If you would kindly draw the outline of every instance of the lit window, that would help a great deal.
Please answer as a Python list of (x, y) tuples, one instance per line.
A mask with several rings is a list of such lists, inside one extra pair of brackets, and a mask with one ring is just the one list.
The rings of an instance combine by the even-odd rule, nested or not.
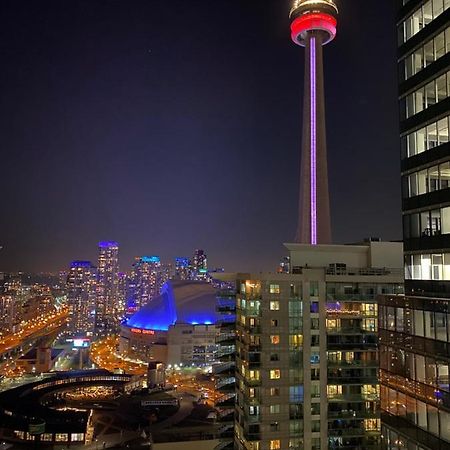
[(278, 369), (273, 369), (271, 370), (270, 371), (270, 379), (280, 379), (281, 377), (281, 371)]
[(270, 388), (270, 396), (275, 397), (275, 396), (279, 396), (279, 388)]
[(270, 310), (273, 311), (279, 311), (280, 307), (279, 301), (270, 301)]
[(84, 439), (84, 434), (82, 433), (72, 433), (71, 436), (71, 440), (72, 442), (77, 441), (83, 441)]
[(269, 410), (271, 415), (272, 414), (276, 414), (280, 413), (281, 408), (279, 404), (275, 405), (270, 405)]
[(271, 440), (270, 443), (270, 450), (280, 450), (281, 448), (281, 441), (279, 440)]
[(269, 292), (272, 294), (279, 294), (280, 292), (280, 286), (277, 284), (270, 284)]
[(55, 441), (58, 442), (64, 442), (68, 441), (68, 434), (62, 433), (57, 433), (55, 436)]
[(278, 345), (280, 342), (280, 336), (278, 335), (272, 335), (271, 334), (270, 339), (271, 344), (276, 345)]
[(289, 338), (289, 342), (290, 346), (297, 348), (303, 345), (303, 335), (299, 334), (294, 334), (296, 335), (290, 335)]
[(364, 422), (364, 426), (365, 430), (370, 431), (379, 431), (381, 428), (380, 419), (365, 419)]

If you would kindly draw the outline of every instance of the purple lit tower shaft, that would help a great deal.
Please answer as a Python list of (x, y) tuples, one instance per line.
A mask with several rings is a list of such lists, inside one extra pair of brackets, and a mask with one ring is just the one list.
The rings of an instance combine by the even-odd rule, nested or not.
[(331, 232), (327, 160), (324, 91), (323, 62), (323, 33), (319, 31), (308, 31), (305, 41), (305, 75), (304, 98), (303, 127), (300, 187), (299, 222), (296, 238), (296, 242), (315, 245), (331, 243)]

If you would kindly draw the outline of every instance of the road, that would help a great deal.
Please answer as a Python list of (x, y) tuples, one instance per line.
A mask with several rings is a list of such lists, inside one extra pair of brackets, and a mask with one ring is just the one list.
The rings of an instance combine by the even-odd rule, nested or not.
[(36, 317), (34, 319), (24, 323), (19, 332), (1, 337), (0, 346), (0, 355), (25, 343), (26, 341), (50, 334), (65, 324), (69, 314), (68, 308), (61, 308), (45, 315)]
[(119, 338), (116, 336), (111, 336), (91, 344), (90, 352), (90, 359), (98, 366), (109, 371), (113, 372), (119, 369), (124, 371), (125, 373), (135, 375), (145, 375), (147, 372), (147, 368), (148, 364), (146, 362), (134, 360), (125, 356), (120, 355), (117, 350), (119, 342)]

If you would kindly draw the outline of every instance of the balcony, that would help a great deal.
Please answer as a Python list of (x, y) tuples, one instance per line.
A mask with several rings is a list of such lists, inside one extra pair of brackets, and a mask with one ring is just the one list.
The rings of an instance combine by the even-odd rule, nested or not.
[(261, 380), (259, 379), (246, 379), (245, 377), (244, 382), (244, 383), (246, 386), (253, 387), (260, 386), (261, 382)]
[(217, 336), (216, 341), (216, 343), (221, 344), (223, 344), (229, 342), (234, 342), (236, 338), (236, 333), (233, 331), (232, 331), (225, 333), (221, 333)]
[(231, 436), (233, 435), (234, 427), (234, 423), (225, 423), (225, 424), (221, 426), (218, 430), (218, 433), (222, 436)]
[(379, 450), (383, 448), (378, 445), (374, 444), (367, 444), (364, 442), (359, 442), (358, 444), (352, 445), (340, 445), (336, 443), (334, 443), (330, 441), (329, 448), (331, 450)]
[(376, 311), (367, 311), (348, 309), (344, 309), (340, 310), (328, 308), (327, 311), (327, 319), (355, 319), (374, 318), (378, 317)]
[(361, 360), (345, 361), (341, 361), (329, 360), (328, 363), (328, 367), (330, 368), (334, 367), (347, 368), (378, 368), (379, 364), (380, 363), (376, 360), (371, 360), (365, 361)]
[(233, 393), (228, 393), (219, 398), (215, 403), (216, 407), (230, 406), (235, 404), (235, 394)]
[(234, 417), (234, 413), (235, 409), (233, 408), (227, 408), (219, 411), (219, 415), (218, 420), (223, 421), (232, 421)]
[(236, 350), (234, 345), (220, 345), (217, 353), (217, 357), (221, 359), (224, 358), (232, 356), (234, 360), (234, 357)]
[(217, 364), (212, 367), (212, 371), (214, 375), (219, 374), (230, 373), (234, 372), (235, 368), (235, 364), (234, 360), (229, 362), (224, 363), (220, 364)]
[(352, 402), (356, 403), (370, 401), (379, 401), (379, 394), (329, 394), (328, 397), (329, 402)]
[(261, 327), (258, 325), (253, 326), (247, 325), (243, 325), (237, 324), (237, 328), (240, 329), (244, 330), (243, 331), (252, 335), (259, 334), (261, 333)]
[(363, 437), (367, 435), (375, 435), (380, 433), (382, 431), (378, 430), (367, 430), (364, 428), (344, 428), (340, 429), (329, 429), (327, 434), (331, 437)]
[(388, 276), (403, 277), (403, 270), (395, 268), (354, 268), (343, 266), (337, 267), (329, 267), (326, 271), (326, 275), (333, 276), (368, 276), (373, 277)]
[(351, 377), (343, 375), (341, 376), (328, 376), (328, 384), (349, 385), (359, 385), (366, 384), (375, 385), (379, 383), (378, 376), (376, 374), (369, 376), (357, 376)]
[(327, 328), (327, 333), (331, 335), (355, 335), (372, 334), (376, 334), (378, 330), (370, 329), (371, 330), (364, 329), (360, 326), (361, 327), (339, 327)]
[(230, 377), (228, 377), (220, 379), (216, 384), (216, 390), (221, 390), (225, 388), (228, 389), (233, 389), (234, 391), (234, 388), (236, 380), (234, 376)]
[(362, 419), (373, 418), (375, 419), (380, 418), (380, 412), (375, 412), (371, 410), (346, 410), (332, 411), (328, 410), (328, 420), (345, 419)]

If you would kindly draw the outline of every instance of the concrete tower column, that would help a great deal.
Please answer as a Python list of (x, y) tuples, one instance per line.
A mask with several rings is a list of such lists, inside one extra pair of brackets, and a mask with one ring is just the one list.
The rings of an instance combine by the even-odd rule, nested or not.
[(295, 242), (314, 245), (331, 243), (331, 228), (328, 180), (325, 110), (324, 81), (323, 68), (323, 46), (334, 39), (336, 34), (337, 18), (338, 10), (333, 0), (295, 0), (290, 16), (292, 21), (291, 26), (292, 40), (298, 45), (305, 47), (305, 65), (304, 104), (300, 184), (299, 217)]
[(296, 242), (310, 244), (331, 244), (331, 225), (328, 180), (327, 155), (325, 115), (323, 63), (323, 36), (321, 31), (308, 33), (305, 49), (305, 68), (303, 125), (300, 186), (300, 193), (299, 216)]

